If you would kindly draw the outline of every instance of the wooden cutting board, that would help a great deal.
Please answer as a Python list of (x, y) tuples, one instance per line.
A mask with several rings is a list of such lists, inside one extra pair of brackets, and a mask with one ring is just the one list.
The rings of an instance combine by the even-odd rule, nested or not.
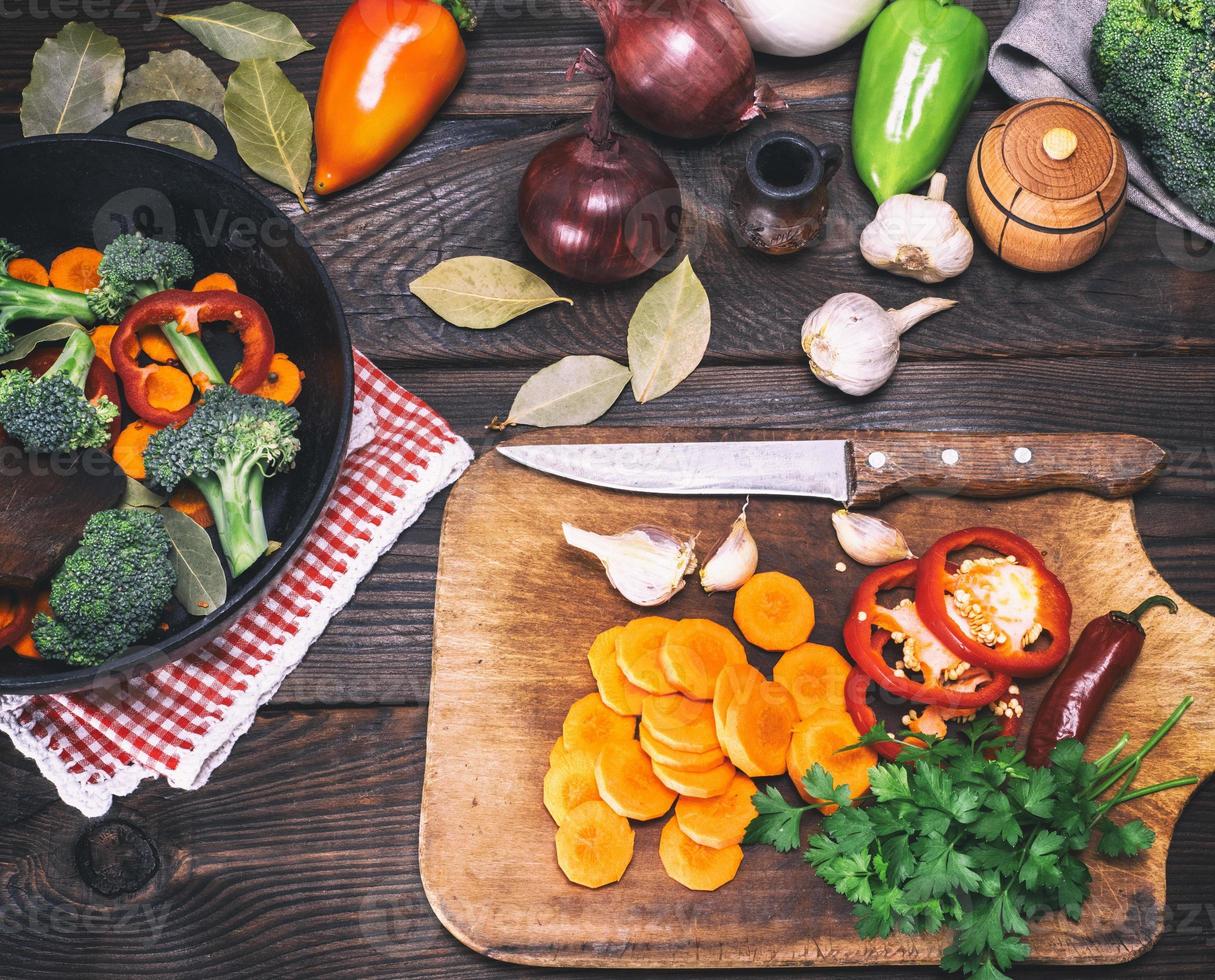
[[(609, 587), (597, 561), (564, 545), (561, 521), (609, 534), (645, 522), (700, 535), (706, 549), (726, 531), (741, 506), (739, 498), (653, 497), (600, 490), (531, 471), (489, 452), (460, 480), (447, 503), (439, 559), (426, 768), (420, 827), (420, 873), (434, 912), (455, 937), (480, 953), (518, 963), (565, 967), (722, 968), (936, 963), (948, 937), (860, 940), (854, 931), (849, 904), (819, 880), (797, 853), (782, 855), (767, 847), (748, 848), (737, 879), (715, 893), (693, 893), (665, 876), (657, 851), (662, 820), (637, 825), (635, 856), (622, 882), (594, 892), (567, 882), (555, 862), (553, 823), (542, 803), (542, 780), (566, 710), (575, 699), (596, 689), (585, 656), (594, 635), (639, 614)], [(1006, 527), (1034, 541), (1066, 585), (1075, 603), (1074, 634), (1093, 617), (1161, 592), (1178, 600), (1179, 615), (1151, 614), (1143, 658), (1100, 716), (1087, 742), (1096, 756), (1126, 730), (1138, 746), (1188, 693), (1196, 704), (1146, 763), (1138, 784), (1215, 770), (1215, 670), (1215, 619), (1179, 598), (1149, 563), (1136, 529), (1132, 503), (1068, 490), (1002, 502), (915, 495), (883, 506), (880, 514), (901, 528), (918, 554), (946, 531), (982, 523)], [(1057, 914), (1037, 921), (1031, 938), (1034, 960), (1084, 964), (1123, 962), (1143, 953), (1158, 938), (1164, 923), (1166, 857), (1174, 826), (1191, 790), (1183, 789), (1136, 801), (1125, 808), (1157, 831), (1157, 843), (1143, 859), (1111, 861), (1091, 856), (1092, 894), (1078, 925)], [(841, 553), (830, 527), (830, 501), (757, 497), (747, 510), (764, 569), (784, 570), (808, 585), (817, 607), (814, 641), (841, 647), (840, 629), (852, 592), (866, 572)], [(659, 612), (675, 618), (702, 616), (731, 625), (732, 595), (706, 596), (691, 579), (686, 588)], [(688, 438), (686, 431), (592, 429), (557, 438), (612, 442)], [(1031, 716), (1048, 682), (1021, 685)], [(750, 648), (751, 662), (768, 675), (776, 657)], [(523, 438), (553, 442), (550, 433)], [(778, 779), (788, 799), (793, 786)]]

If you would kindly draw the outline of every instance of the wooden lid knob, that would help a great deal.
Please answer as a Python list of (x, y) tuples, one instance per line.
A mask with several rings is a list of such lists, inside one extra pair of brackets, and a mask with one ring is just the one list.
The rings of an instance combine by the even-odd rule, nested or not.
[(1085, 105), (1067, 99), (1040, 99), (1015, 107), (1001, 136), (1002, 156), (1011, 175), (1018, 185), (1036, 196), (1057, 201), (1069, 201), (1083, 198), (1107, 186), (1120, 158), (1120, 150), (1112, 133), (1100, 115)]
[(1077, 135), (1072, 131), (1063, 127), (1056, 127), (1047, 131), (1042, 140), (1043, 149), (1052, 160), (1061, 161), (1068, 159), (1076, 150), (1078, 143)]

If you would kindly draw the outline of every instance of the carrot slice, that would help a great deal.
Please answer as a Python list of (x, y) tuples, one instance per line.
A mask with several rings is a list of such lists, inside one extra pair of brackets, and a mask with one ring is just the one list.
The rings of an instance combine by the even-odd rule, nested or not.
[(144, 452), (151, 437), (160, 431), (160, 427), (138, 419), (124, 428), (115, 443), (112, 453), (115, 461), (131, 479), (138, 480), (146, 479), (147, 475), (143, 457)]
[[(876, 752), (868, 745), (838, 753), (839, 748), (855, 743), (861, 735), (846, 711), (826, 709), (800, 722), (794, 727), (787, 755), (787, 770), (799, 793), (806, 802), (820, 802), (809, 795), (802, 782), (805, 773), (818, 762), (831, 774), (836, 785), (847, 785), (854, 799), (869, 789), (869, 770), (879, 762)], [(826, 814), (838, 808), (831, 805), (821, 809)]]
[(793, 697), (796, 704), (799, 718), (804, 719), (825, 707), (837, 708), (844, 703), (844, 688), (852, 666), (832, 647), (807, 642), (785, 653), (773, 667), (773, 679), (784, 687)]
[(283, 353), (275, 353), (272, 358), (269, 373), (265, 381), (252, 392), (261, 397), (291, 405), (297, 400), (302, 391), (302, 383), (306, 374)]
[(166, 364), (177, 361), (177, 355), (167, 338), (159, 327), (153, 327), (139, 331), (137, 336), (140, 349), (152, 360), (162, 364)]
[(550, 750), (549, 761), (550, 767), (556, 766), (568, 754), (564, 746), (563, 736), (558, 736)]
[(183, 483), (173, 493), (168, 500), (169, 506), (190, 518), (201, 527), (205, 529), (214, 526), (214, 517), (206, 500), (197, 488), (189, 484)]
[(754, 576), (736, 592), (733, 617), (744, 637), (752, 644), (768, 651), (786, 651), (806, 642), (814, 626), (815, 620), (813, 600), (807, 591), (796, 579), (779, 572), (764, 572)]
[(654, 773), (663, 784), (680, 795), (698, 798), (707, 798), (719, 796), (727, 790), (736, 771), (734, 766), (727, 761), (712, 769), (704, 772), (689, 772), (671, 768), (652, 761)]
[(683, 752), (696, 753), (709, 752), (719, 747), (711, 704), (692, 700), (680, 694), (662, 695), (647, 695), (643, 701), (641, 718), (649, 733), (654, 739), (669, 747)]
[(758, 789), (750, 778), (740, 773), (735, 775), (726, 791), (718, 797), (699, 799), (681, 796), (676, 804), (675, 813), (680, 829), (691, 839), (702, 846), (721, 849), (741, 843), (747, 827), (758, 814), (752, 800)]
[(661, 817), (670, 809), (677, 796), (654, 776), (651, 760), (636, 739), (625, 742), (616, 742), (605, 745), (597, 758), (594, 771), (599, 797), (621, 816), (643, 821)]
[(659, 846), (659, 855), (667, 874), (674, 880), (692, 890), (701, 891), (714, 891), (733, 880), (742, 862), (743, 852), (739, 845), (735, 844), (719, 849), (705, 846), (688, 837), (680, 827), (677, 817), (673, 817), (662, 829)]
[(726, 666), (719, 675), (715, 687), (713, 702), (715, 729), (719, 733), (725, 728), (728, 709), (734, 698), (740, 694), (748, 694), (767, 681), (762, 674), (749, 664), (739, 664)]
[(726, 712), (726, 725), (718, 734), (723, 749), (731, 762), (749, 776), (773, 776), (785, 771), (787, 754), (794, 724), (797, 720), (796, 705), (791, 695), (779, 684), (766, 681), (747, 694), (740, 694), (733, 699)]
[(89, 333), (95, 348), (96, 354), (110, 370), (114, 370), (113, 358), (110, 348), (113, 338), (118, 329), (118, 325), (105, 324), (94, 327)]
[(627, 624), (617, 638), (617, 661), (626, 678), (635, 685), (652, 694), (663, 695), (676, 693), (675, 688), (666, 680), (659, 662), (659, 654), (668, 631), (675, 625), (674, 621), (663, 617), (651, 616), (636, 619)]
[(594, 693), (582, 697), (571, 706), (563, 722), (562, 735), (565, 747), (570, 752), (581, 750), (597, 755), (603, 745), (611, 741), (630, 740), (634, 734), (635, 721), (633, 717), (619, 715), (606, 706), (598, 694)]
[(50, 284), (58, 288), (83, 293), (95, 288), (100, 284), (99, 266), (102, 259), (102, 253), (95, 249), (84, 247), (78, 247), (61, 252), (53, 261), (49, 270)]
[(727, 760), (720, 748), (701, 753), (687, 753), (666, 746), (651, 735), (643, 723), (639, 728), (639, 740), (642, 747), (654, 762), (670, 768), (690, 772), (704, 772), (717, 767)]
[(42, 264), (33, 259), (25, 257), (19, 257), (11, 260), (8, 264), (6, 270), (7, 275), (11, 278), (41, 286), (46, 286), (50, 285), (49, 274)]
[(725, 627), (706, 619), (686, 619), (679, 622), (667, 632), (659, 657), (660, 666), (667, 681), (678, 691), (692, 698), (705, 701), (712, 700), (717, 676), (726, 665), (746, 663), (746, 654), (741, 642)]
[(175, 412), (185, 408), (192, 402), (195, 391), (194, 382), (185, 372), (175, 367), (163, 364), (159, 364), (152, 367), (145, 381), (144, 390), (149, 404), (154, 408)]
[(572, 810), (587, 801), (599, 799), (595, 776), (595, 760), (593, 755), (585, 751), (565, 752), (560, 760), (550, 766), (543, 780), (543, 797), (545, 806), (556, 823), (560, 826)]
[(193, 287), (193, 291), (201, 292), (218, 290), (236, 292), (238, 291), (237, 285), (233, 277), (225, 273), (219, 272), (210, 274), (197, 281)]
[(565, 876), (573, 883), (596, 889), (620, 880), (632, 859), (635, 840), (635, 834), (627, 819), (617, 814), (602, 801), (594, 800), (585, 803), (570, 812), (556, 833), (556, 850), (558, 863)]
[(625, 628), (618, 626), (600, 633), (593, 642), (588, 654), (588, 660), (602, 700), (611, 710), (622, 715), (639, 715), (646, 692), (629, 681), (620, 669), (616, 656), (617, 640)]

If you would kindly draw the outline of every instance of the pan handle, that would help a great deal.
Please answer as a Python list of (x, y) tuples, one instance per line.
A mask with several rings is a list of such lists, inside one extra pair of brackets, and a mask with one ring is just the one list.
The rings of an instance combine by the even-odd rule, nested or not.
[(202, 129), (213, 141), (217, 149), (213, 162), (238, 175), (242, 173), (240, 159), (234, 141), (222, 121), (201, 107), (182, 101), (162, 100), (141, 103), (119, 111), (93, 129), (91, 134), (110, 136), (126, 136), (129, 129), (141, 123), (165, 119), (188, 122)]

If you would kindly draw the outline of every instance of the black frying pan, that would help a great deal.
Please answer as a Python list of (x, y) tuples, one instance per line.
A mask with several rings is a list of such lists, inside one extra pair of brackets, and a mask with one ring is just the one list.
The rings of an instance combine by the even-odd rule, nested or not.
[[(138, 673), (182, 657), (228, 626), (271, 582), (292, 557), (332, 492), (345, 450), (352, 415), (353, 377), (351, 346), (339, 300), (317, 256), (286, 215), (246, 184), (234, 143), (219, 120), (197, 107), (177, 102), (153, 102), (123, 110), (88, 134), (38, 137), (0, 147), (0, 233), (45, 263), (65, 247), (89, 243), (101, 248), (119, 233), (131, 231), (178, 240), (192, 252), (199, 276), (219, 270), (233, 275), (240, 289), (264, 305), (274, 325), (277, 349), (287, 352), (307, 376), (297, 407), (301, 415), (301, 450), (295, 470), (267, 482), (266, 513), (269, 535), (283, 546), (229, 586), (228, 602), (207, 618), (193, 618), (175, 604), (168, 615), (169, 632), (158, 642), (129, 649), (98, 668), (77, 669), (0, 652), (0, 694), (30, 694), (79, 690)], [(206, 130), (219, 150), (210, 162), (167, 147), (128, 138), (126, 131), (140, 122), (167, 118), (184, 119)], [(236, 343), (218, 331), (210, 331), (207, 345), (221, 344), (215, 356), (221, 369), (230, 369), (240, 355)]]

